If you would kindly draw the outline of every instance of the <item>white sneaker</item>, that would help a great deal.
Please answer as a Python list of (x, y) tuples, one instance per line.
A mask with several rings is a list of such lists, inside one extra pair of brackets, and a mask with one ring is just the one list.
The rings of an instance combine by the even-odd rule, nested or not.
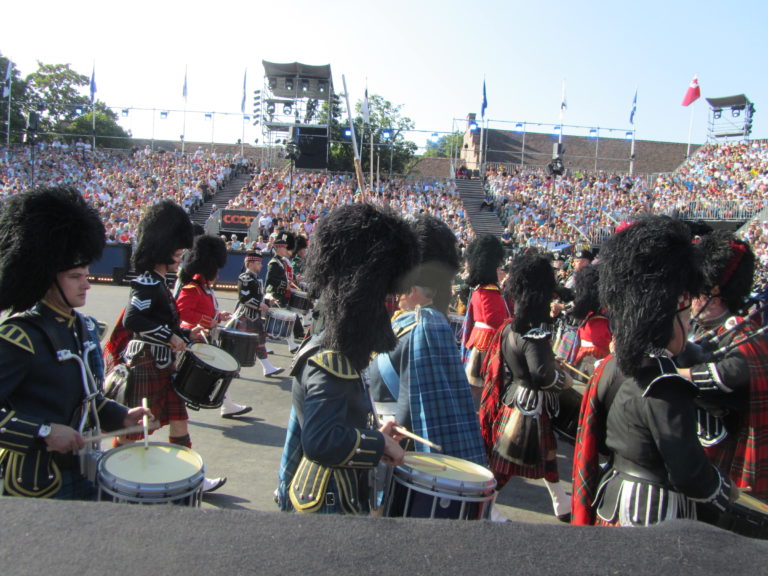
[(507, 517), (494, 505), (492, 505), (490, 516), (490, 521), (503, 523), (509, 521)]
[(210, 493), (215, 491), (222, 487), (226, 482), (228, 477), (209, 478), (205, 477), (203, 483), (202, 489), (203, 493)]
[(252, 407), (243, 405), (236, 404), (226, 398), (221, 408), (221, 417), (226, 418), (231, 418), (242, 415), (246, 414), (252, 411)]

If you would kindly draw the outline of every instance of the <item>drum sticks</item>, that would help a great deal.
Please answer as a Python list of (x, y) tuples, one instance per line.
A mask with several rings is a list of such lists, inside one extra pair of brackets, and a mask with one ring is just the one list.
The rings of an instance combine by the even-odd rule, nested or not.
[(422, 437), (417, 435), (405, 428), (401, 426), (394, 426), (393, 430), (399, 434), (415, 441), (426, 445), (433, 449), (438, 451), (442, 451), (442, 446), (434, 443)]
[[(144, 439), (144, 447), (146, 451), (149, 447), (148, 438), (148, 432), (149, 428), (148, 421), (148, 415), (145, 413), (142, 418), (142, 428)], [(142, 407), (144, 410), (148, 410), (148, 402), (146, 397), (142, 397)]]
[(576, 374), (587, 380), (591, 377), (587, 374), (580, 371), (576, 368), (567, 362), (561, 359), (560, 362), (563, 366), (567, 368)]

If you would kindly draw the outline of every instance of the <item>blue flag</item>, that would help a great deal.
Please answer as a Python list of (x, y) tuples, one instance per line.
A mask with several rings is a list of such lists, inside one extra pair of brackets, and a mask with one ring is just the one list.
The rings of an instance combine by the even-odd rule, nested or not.
[(95, 95), (97, 91), (97, 89), (95, 79), (95, 65), (94, 65), (90, 82), (90, 99), (92, 106), (94, 103), (95, 99)]
[(246, 98), (246, 94), (247, 72), (247, 68), (244, 73), (243, 88), (242, 98), (241, 105), (241, 114), (245, 114)]
[(636, 112), (637, 98), (637, 90), (636, 90), (633, 101), (632, 106), (632, 108), (630, 116), (630, 124), (634, 125), (634, 117)]
[(183, 88), (183, 97), (185, 100), (186, 102), (187, 96), (187, 70), (185, 66), (185, 74)]
[(484, 78), (483, 85), (483, 98), (481, 108), (481, 118), (484, 119), (488, 103), (487, 102), (486, 87), (486, 83)]

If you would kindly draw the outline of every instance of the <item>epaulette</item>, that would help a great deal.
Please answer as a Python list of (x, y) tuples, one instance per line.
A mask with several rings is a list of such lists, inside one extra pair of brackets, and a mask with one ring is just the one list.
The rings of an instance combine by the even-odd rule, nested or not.
[(545, 340), (551, 336), (551, 332), (540, 328), (534, 328), (526, 332), (522, 337), (526, 340)]
[(86, 327), (89, 332), (95, 333), (99, 340), (102, 341), (107, 330), (107, 323), (101, 322), (90, 316), (85, 316)]
[(359, 373), (355, 370), (347, 358), (342, 353), (335, 351), (323, 351), (314, 355), (309, 358), (309, 362), (319, 367), (329, 373), (341, 378), (353, 380), (360, 377)]
[(248, 272), (244, 272), (239, 275), (239, 279), (244, 282), (248, 282), (252, 281), (254, 277)]
[(400, 338), (417, 327), (418, 321), (417, 314), (411, 313), (406, 316), (404, 313), (392, 322), (392, 328), (396, 338)]
[(34, 347), (31, 339), (25, 330), (17, 324), (11, 322), (7, 322), (0, 325), (0, 338), (24, 350), (33, 354), (35, 353)]
[(150, 286), (156, 285), (160, 283), (160, 280), (148, 273), (145, 273), (137, 277), (133, 280), (138, 284)]

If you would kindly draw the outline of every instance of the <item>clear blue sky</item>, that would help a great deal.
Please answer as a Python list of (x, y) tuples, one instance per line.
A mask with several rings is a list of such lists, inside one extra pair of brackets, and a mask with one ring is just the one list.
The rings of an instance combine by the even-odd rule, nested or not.
[[(562, 84), (565, 79), (568, 108), (563, 123), (587, 127), (620, 129), (619, 137), (628, 129), (632, 98), (638, 89), (637, 139), (687, 142), (692, 109), (680, 105), (692, 76), (698, 74), (703, 97), (694, 104), (693, 142), (706, 140), (708, 108), (704, 98), (745, 93), (757, 106), (752, 138), (768, 138), (768, 77), (764, 72), (768, 48), (768, 4), (762, 0), (735, 2), (675, 0), (615, 1), (420, 0), (377, 2), (365, 0), (293, 0), (289, 2), (247, 2), (223, 0), (212, 3), (137, 0), (127, 3), (41, 0), (32, 5), (14, 1), (4, 6), (0, 52), (18, 65), (23, 76), (35, 70), (36, 62), (67, 63), (88, 76), (95, 61), (97, 98), (116, 108), (133, 108), (130, 116), (120, 122), (137, 137), (177, 138), (184, 129), (188, 140), (232, 142), (243, 136), (240, 112), (244, 69), (248, 69), (247, 113), (251, 111), (251, 91), (262, 86), (262, 61), (331, 64), (336, 90), (341, 91), (343, 73), (353, 102), (361, 99), (365, 88), (403, 106), (403, 114), (413, 119), (421, 132), (411, 136), (421, 147), (430, 132), (446, 132), (459, 127), (468, 112), (480, 112), (483, 77), (487, 83), (488, 107), (486, 115), (492, 127), (510, 127), (498, 121), (559, 123)], [(138, 109), (183, 110), (184, 67), (189, 68), (186, 125), (180, 111), (161, 121), (158, 114)], [(243, 140), (249, 142), (262, 135), (248, 123)], [(195, 111), (215, 111), (213, 122)]]

